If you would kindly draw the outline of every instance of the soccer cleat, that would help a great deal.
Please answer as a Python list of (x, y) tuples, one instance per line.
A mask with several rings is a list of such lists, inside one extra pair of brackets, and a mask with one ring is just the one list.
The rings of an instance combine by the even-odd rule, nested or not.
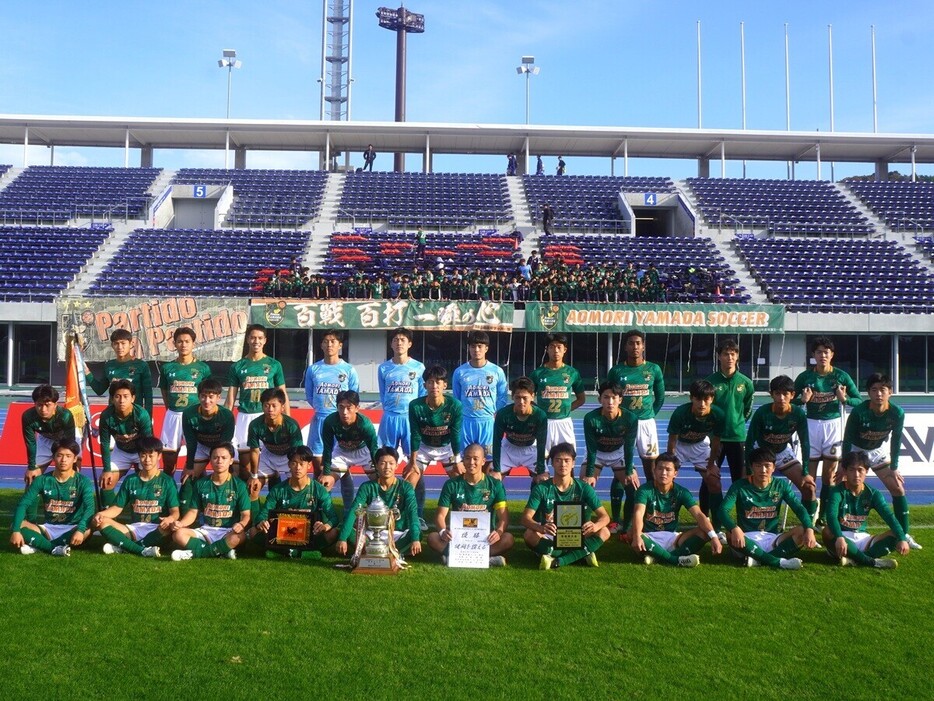
[(428, 525), (424, 518), (420, 517), (418, 519), (420, 530), (422, 533), (426, 533), (428, 530)]
[(758, 560), (748, 555), (745, 559), (745, 566), (750, 568), (759, 566), (762, 564)]
[(922, 550), (923, 546), (916, 541), (911, 534), (906, 534), (905, 539), (911, 549), (918, 550)]
[(780, 569), (793, 570), (801, 569), (803, 564), (800, 558), (781, 558), (780, 561)]
[(894, 559), (890, 559), (876, 558), (873, 562), (873, 567), (881, 569), (893, 569), (898, 566), (898, 562)]
[(700, 557), (696, 554), (691, 554), (687, 555), (683, 555), (678, 557), (678, 567), (685, 567), (689, 568), (698, 566), (700, 563)]
[(608, 529), (611, 534), (616, 534), (619, 532), (620, 528), (619, 523), (614, 521), (609, 524)]
[(551, 555), (542, 554), (540, 559), (539, 568), (541, 570), (548, 570), (553, 567), (554, 559)]
[(489, 559), (489, 565), (492, 567), (506, 567), (506, 561), (505, 557), (501, 556), (491, 556)]
[(125, 551), (118, 545), (113, 544), (108, 542), (103, 545), (102, 550), (104, 554), (109, 555), (120, 554), (124, 554)]
[(726, 547), (728, 544), (727, 536), (723, 531), (717, 533), (717, 537), (723, 546)]
[(175, 550), (170, 557), (174, 561), (180, 561), (193, 559), (195, 553), (191, 550)]
[(235, 560), (237, 559), (236, 551), (233, 548), (223, 555), (228, 559)]
[(144, 557), (155, 558), (161, 558), (161, 552), (159, 546), (146, 546), (140, 554)]
[(69, 557), (71, 553), (71, 548), (66, 545), (60, 545), (53, 548), (51, 552), (51, 555), (59, 557)]
[(646, 565), (651, 565), (655, 564), (656, 560), (655, 559), (652, 555), (646, 554), (643, 558), (643, 563)]
[(850, 558), (844, 556), (839, 559), (838, 565), (843, 567), (848, 566), (853, 566), (856, 564), (855, 561)]
[(584, 561), (588, 566), (595, 567), (599, 567), (599, 563), (596, 556), (595, 552), (590, 552), (585, 556)]
[(38, 551), (33, 547), (29, 545), (25, 544), (20, 546), (20, 550), (21, 554), (26, 555), (31, 555), (36, 553)]

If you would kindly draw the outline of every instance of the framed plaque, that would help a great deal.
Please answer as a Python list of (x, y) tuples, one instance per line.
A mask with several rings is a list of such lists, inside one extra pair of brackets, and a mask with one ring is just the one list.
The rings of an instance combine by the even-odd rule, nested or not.
[(583, 537), (582, 533), (584, 506), (582, 502), (576, 501), (567, 502), (558, 500), (555, 504), (554, 522), (557, 530), (555, 541), (555, 547), (559, 549), (583, 548)]
[(306, 509), (285, 509), (270, 511), (269, 516), (270, 527), (267, 536), (267, 547), (273, 548), (304, 549), (310, 548), (313, 535), (313, 525), (318, 520), (314, 511)]

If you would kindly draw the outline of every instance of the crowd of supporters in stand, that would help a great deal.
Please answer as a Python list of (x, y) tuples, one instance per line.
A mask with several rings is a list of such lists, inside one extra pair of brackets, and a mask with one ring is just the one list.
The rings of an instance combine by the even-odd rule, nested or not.
[(505, 271), (487, 271), (451, 266), (440, 258), (433, 263), (417, 261), (408, 272), (348, 270), (346, 275), (335, 276), (313, 275), (308, 269), (295, 264), (290, 269), (273, 274), (263, 285), (263, 293), (269, 296), (302, 298), (316, 300), (389, 299), (438, 300), (451, 301), (484, 300), (501, 302), (564, 301), (606, 303), (643, 302), (721, 302), (726, 292), (718, 276), (698, 267), (664, 273), (651, 263), (646, 270), (638, 270), (634, 264), (568, 265), (558, 259), (542, 260), (535, 253), (529, 261), (519, 258), (514, 269)]

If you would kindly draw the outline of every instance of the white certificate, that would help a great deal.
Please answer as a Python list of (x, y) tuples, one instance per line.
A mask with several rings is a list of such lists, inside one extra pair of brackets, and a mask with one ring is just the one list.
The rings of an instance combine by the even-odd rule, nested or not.
[(488, 539), (490, 532), (490, 512), (485, 510), (472, 512), (458, 511), (450, 511), (450, 532), (453, 540), (449, 543), (448, 567), (475, 568), (489, 568), (490, 546)]

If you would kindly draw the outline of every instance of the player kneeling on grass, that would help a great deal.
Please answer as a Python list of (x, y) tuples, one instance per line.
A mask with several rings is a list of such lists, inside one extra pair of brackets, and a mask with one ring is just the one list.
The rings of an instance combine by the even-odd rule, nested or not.
[(498, 479), (508, 476), (513, 468), (519, 466), (526, 467), (533, 476), (533, 485), (548, 479), (549, 475), (545, 463), (545, 446), (547, 438), (547, 415), (543, 410), (534, 404), (535, 392), (535, 384), (527, 377), (519, 377), (510, 383), (513, 403), (502, 408), (496, 412), (493, 430), (493, 460), (491, 474)]
[[(636, 552), (645, 554), (645, 564), (652, 564), (657, 560), (666, 564), (684, 567), (694, 567), (700, 563), (700, 558), (696, 553), (710, 540), (712, 553), (719, 555), (722, 551), (722, 545), (710, 521), (703, 513), (688, 489), (674, 482), (681, 462), (671, 453), (665, 453), (656, 458), (653, 468), (653, 481), (642, 486), (636, 491), (631, 538), (631, 546)], [(688, 510), (697, 523), (697, 527), (683, 532), (678, 532), (679, 512), (682, 507)]]
[(268, 483), (270, 487), (282, 481), (282, 475), (289, 474), (288, 454), (290, 449), (304, 444), (299, 423), (291, 417), (284, 414), (285, 400), (285, 392), (277, 387), (264, 390), (261, 396), (263, 415), (251, 421), (248, 427), (248, 465), (243, 466), (242, 474), (247, 477), (251, 501), (257, 508), (260, 491), (263, 485)]
[[(897, 560), (881, 558), (894, 550), (903, 556), (909, 553), (909, 543), (900, 523), (886, 502), (882, 492), (866, 485), (865, 480), (869, 467), (869, 459), (866, 453), (851, 452), (844, 455), (842, 463), (843, 483), (830, 488), (825, 514), (828, 520), (821, 535), (827, 551), (843, 565), (859, 564), (881, 568), (893, 568), (897, 566)], [(874, 536), (865, 531), (869, 512), (874, 509), (891, 529)]]
[[(594, 489), (584, 481), (573, 477), (576, 454), (575, 448), (566, 442), (552, 447), (550, 457), (554, 473), (552, 480), (534, 484), (520, 521), (525, 528), (524, 538), (528, 547), (541, 555), (540, 569), (556, 568), (581, 560), (592, 566), (599, 566), (595, 553), (610, 536), (608, 529), (609, 517)], [(570, 549), (556, 549), (554, 545), (557, 529), (554, 520), (555, 504), (559, 502), (580, 502), (583, 506), (583, 547)]]
[[(222, 443), (211, 449), (210, 458), (212, 474), (199, 479), (192, 490), (190, 508), (172, 527), (174, 542), (183, 548), (172, 553), (172, 560), (186, 560), (195, 557), (216, 557), (225, 555), (231, 559), (236, 559), (235, 549), (247, 539), (246, 529), (250, 521), (250, 502), (247, 486), (230, 472), (237, 452), (231, 443)], [(200, 527), (190, 528), (197, 521), (201, 523)]]
[[(57, 556), (69, 556), (71, 547), (80, 546), (90, 534), (88, 524), (94, 512), (94, 491), (92, 481), (75, 470), (81, 454), (81, 448), (73, 438), (55, 442), (51, 447), (54, 469), (51, 473), (40, 475), (33, 480), (14, 512), (10, 542), (24, 554), (32, 554), (39, 550)], [(40, 500), (45, 509), (45, 524), (36, 524), (25, 520), (26, 512)]]
[(414, 488), (406, 481), (397, 479), (395, 474), (398, 464), (398, 455), (395, 448), (385, 446), (376, 451), (374, 458), (376, 467), (376, 480), (364, 482), (357, 491), (356, 496), (349, 508), (345, 507), (344, 520), (336, 546), (337, 553), (342, 556), (348, 555), (348, 542), (356, 538), (354, 530), (357, 517), (356, 512), (358, 507), (366, 508), (378, 496), (389, 510), (397, 509), (399, 515), (395, 521), (394, 539), (396, 547), (401, 554), (418, 555), (421, 551), (420, 532)]
[[(117, 494), (113, 505), (99, 512), (93, 517), (91, 524), (108, 542), (102, 547), (105, 554), (131, 553), (148, 557), (161, 557), (159, 545), (170, 535), (172, 524), (179, 518), (179, 502), (174, 480), (160, 468), (160, 456), (163, 451), (163, 444), (158, 438), (144, 437), (138, 440), (139, 460), (139, 472), (127, 477)], [(131, 523), (125, 525), (115, 520), (129, 504), (131, 515)]]
[[(54, 442), (75, 437), (74, 414), (58, 405), (59, 392), (49, 384), (41, 384), (32, 391), (33, 406), (23, 413), (21, 422), (23, 439), (26, 448), (27, 462), (24, 477), (25, 485), (27, 489), (35, 478), (43, 474), (52, 461), (51, 447)], [(35, 503), (33, 512), (25, 514), (27, 519), (34, 521), (38, 518), (38, 503)]]
[[(775, 456), (769, 449), (757, 448), (750, 453), (751, 475), (732, 484), (720, 506), (720, 518), (727, 531), (728, 542), (735, 552), (745, 557), (747, 567), (763, 564), (771, 567), (785, 569), (801, 569), (801, 560), (793, 556), (802, 548), (815, 548), (816, 542), (811, 519), (805, 508), (795, 496), (789, 481), (782, 479), (772, 479), (775, 468)], [(779, 512), (782, 502), (786, 503), (800, 520), (802, 525), (782, 534), (779, 519)], [(735, 505), (736, 521), (732, 517), (731, 512)]]
[(447, 528), (447, 518), (449, 511), (489, 511), (495, 517), (495, 525), (488, 538), (490, 545), (490, 566), (506, 566), (506, 559), (502, 556), (514, 546), (514, 537), (508, 531), (508, 514), (505, 490), (502, 481), (483, 474), (487, 453), (482, 445), (475, 443), (466, 448), (463, 455), (464, 474), (453, 477), (445, 482), (439, 498), (435, 521), (440, 532), (428, 534), (428, 543), (431, 548), (446, 557), (452, 537)]
[[(311, 449), (303, 444), (289, 449), (287, 455), (289, 478), (270, 487), (267, 498), (257, 517), (256, 524), (251, 534), (265, 546), (266, 536), (270, 528), (269, 516), (272, 511), (291, 509), (311, 510), (315, 519), (312, 528), (313, 537), (311, 543), (314, 550), (306, 551), (300, 555), (305, 558), (309, 552), (313, 552), (320, 556), (320, 551), (335, 542), (338, 532), (336, 526), (338, 522), (328, 491), (319, 483), (309, 476), (309, 471), (313, 469), (313, 455)], [(267, 556), (276, 556), (276, 552), (269, 550)]]
[[(129, 380), (121, 379), (113, 382), (110, 386), (111, 404), (99, 415), (99, 433), (102, 467), (102, 473), (99, 480), (101, 506), (108, 507), (114, 503), (116, 483), (132, 468), (138, 468), (138, 447), (137, 442), (139, 438), (153, 435), (151, 417), (143, 407), (135, 403), (136, 393), (133, 383)], [(114, 446), (110, 447), (113, 439)]]

